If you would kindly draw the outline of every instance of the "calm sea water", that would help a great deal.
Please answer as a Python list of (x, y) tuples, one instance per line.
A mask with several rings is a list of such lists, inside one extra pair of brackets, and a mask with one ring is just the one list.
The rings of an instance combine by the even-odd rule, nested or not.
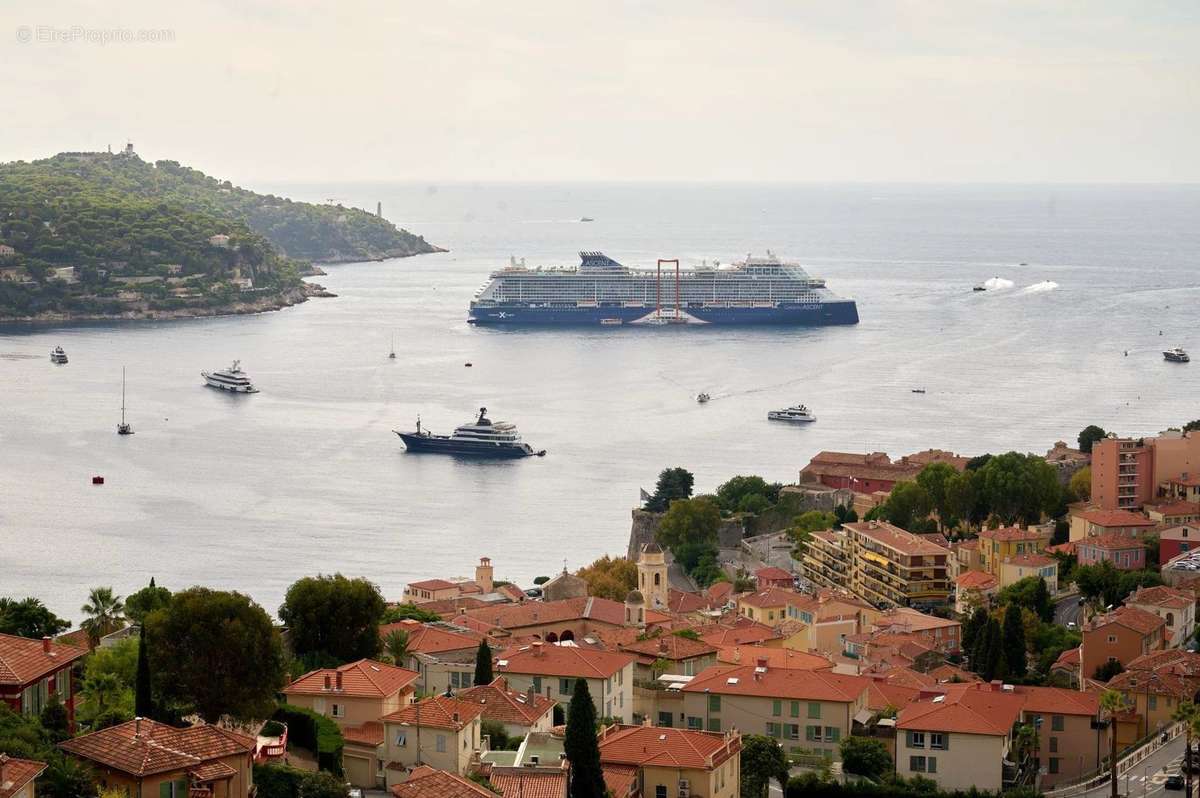
[[(336, 571), (370, 577), (392, 598), (413, 578), (468, 574), (480, 554), (492, 556), (498, 576), (522, 582), (625, 549), (631, 507), (663, 466), (686, 465), (703, 491), (740, 472), (787, 482), (820, 449), (905, 453), (932, 446), (970, 454), (1014, 448), (1042, 452), (1090, 422), (1137, 435), (1200, 416), (1200, 365), (1165, 364), (1159, 350), (1180, 344), (1200, 354), (1200, 187), (960, 187), (677, 185), (390, 185), (254, 186), (303, 199), (335, 198), (374, 210), (452, 250), (446, 255), (330, 267), (320, 282), (339, 295), (275, 314), (177, 322), (0, 328), (0, 595), (35, 595), (74, 618), (89, 586), (108, 583), (127, 594), (152, 577), (172, 588), (201, 584), (246, 591), (274, 612), (289, 582), (305, 574)], [(465, 323), (467, 302), (492, 269), (516, 254), (531, 264), (574, 263), (578, 249), (601, 249), (625, 263), (646, 265), (658, 257), (730, 260), (769, 248), (807, 263), (838, 292), (857, 297), (862, 323), (846, 329), (475, 330)], [(550, 455), (518, 462), (480, 463), (406, 454), (391, 430), (423, 423), (445, 432), (485, 405)], [(199, 371), (227, 365), (239, 357), (263, 393), (233, 398), (202, 387)], [(820, 421), (802, 429), (766, 422), (767, 409), (797, 402), (809, 404)], [(127, 365), (132, 438), (117, 437), (121, 365)], [(1010, 289), (974, 294), (971, 285), (995, 276), (1013, 283)], [(66, 347), (72, 362), (55, 368), (46, 357), (56, 343)], [(693, 398), (703, 390), (715, 399), (702, 407)], [(393, 334), (399, 358), (386, 358)]]

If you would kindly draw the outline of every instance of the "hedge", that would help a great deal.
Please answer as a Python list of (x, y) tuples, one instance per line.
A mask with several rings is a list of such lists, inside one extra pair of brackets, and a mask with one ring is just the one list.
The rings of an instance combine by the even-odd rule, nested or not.
[[(908, 781), (901, 778), (887, 778), (881, 783), (864, 780), (843, 784), (823, 780), (815, 774), (807, 773), (791, 778), (788, 783), (787, 798), (992, 798), (996, 793), (979, 789), (945, 791), (938, 789), (936, 783), (929, 779), (916, 777)], [(1038, 798), (1038, 792), (1027, 787), (1003, 793), (1005, 798)]]
[(305, 708), (281, 703), (273, 716), (274, 720), (286, 723), (288, 727), (289, 742), (312, 751), (316, 754), (319, 768), (339, 776), (343, 776), (342, 757), (344, 741), (340, 730), (332, 720)]
[(262, 764), (254, 764), (253, 769), (253, 779), (256, 786), (258, 798), (297, 798), (301, 784), (305, 776), (305, 772), (286, 765)]

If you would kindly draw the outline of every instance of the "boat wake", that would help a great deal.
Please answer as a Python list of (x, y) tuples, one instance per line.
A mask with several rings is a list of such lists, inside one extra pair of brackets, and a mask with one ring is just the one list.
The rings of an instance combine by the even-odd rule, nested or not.
[(991, 290), (1004, 290), (1014, 287), (1014, 282), (1004, 278), (995, 277), (987, 279), (983, 284), (986, 289)]
[(1058, 288), (1059, 284), (1053, 281), (1046, 280), (1025, 287), (1021, 291), (1022, 294), (1034, 294), (1052, 291)]

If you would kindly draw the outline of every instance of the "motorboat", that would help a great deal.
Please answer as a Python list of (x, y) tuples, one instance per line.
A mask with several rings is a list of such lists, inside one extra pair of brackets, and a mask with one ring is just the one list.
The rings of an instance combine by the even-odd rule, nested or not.
[(1190, 357), (1182, 347), (1176, 347), (1171, 349), (1166, 350), (1162, 353), (1165, 360), (1173, 362), (1179, 362), (1183, 363), (1190, 362)]
[(57, 364), (68, 364), (68, 357), (64, 350), (61, 346), (56, 346), (50, 354), (50, 362)]
[(697, 395), (697, 402), (702, 404), (710, 401), (711, 397), (708, 393), (703, 393), (703, 392)]
[(769, 411), (767, 415), (769, 420), (803, 423), (813, 422), (817, 419), (805, 405), (801, 404), (783, 409)]
[(201, 372), (208, 386), (221, 390), (237, 393), (257, 393), (258, 389), (253, 385), (249, 377), (240, 367), (240, 360), (235, 360), (229, 369), (212, 372)]

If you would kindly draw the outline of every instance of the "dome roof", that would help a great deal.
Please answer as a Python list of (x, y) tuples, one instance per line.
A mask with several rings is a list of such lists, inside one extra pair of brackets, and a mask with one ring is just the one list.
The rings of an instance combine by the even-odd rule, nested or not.
[(635, 589), (630, 591), (625, 598), (625, 603), (630, 604), (644, 604), (644, 598), (641, 592)]
[(641, 551), (644, 553), (662, 553), (662, 549), (657, 543), (652, 541), (650, 543), (643, 545)]

